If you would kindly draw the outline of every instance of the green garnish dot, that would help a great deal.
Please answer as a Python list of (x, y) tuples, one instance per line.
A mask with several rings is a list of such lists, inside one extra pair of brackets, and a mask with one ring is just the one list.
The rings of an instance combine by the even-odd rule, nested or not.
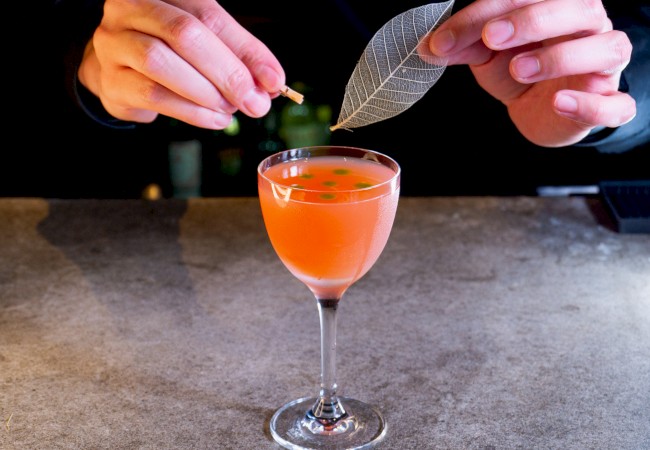
[(304, 179), (310, 179), (314, 177), (314, 175), (312, 174), (307, 173), (305, 174), (301, 174), (300, 177)]
[(332, 187), (337, 185), (337, 182), (327, 180), (329, 181), (324, 181), (322, 184), (326, 186)]
[(357, 188), (360, 189), (372, 187), (372, 184), (365, 182), (359, 182), (354, 185), (356, 189)]
[(292, 184), (291, 187), (297, 189), (304, 189), (306, 188), (302, 185), (296, 184)]
[(351, 172), (347, 169), (337, 169), (333, 170), (333, 173), (337, 175), (346, 175), (350, 173)]
[(335, 194), (329, 193), (324, 193), (320, 195), (321, 198), (325, 200), (330, 200), (335, 198), (336, 196)]

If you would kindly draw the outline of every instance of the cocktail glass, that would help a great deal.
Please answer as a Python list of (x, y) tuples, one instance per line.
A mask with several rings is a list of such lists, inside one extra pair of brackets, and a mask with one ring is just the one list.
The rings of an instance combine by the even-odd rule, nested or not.
[(386, 423), (380, 411), (365, 402), (337, 395), (336, 368), (337, 311), (341, 298), (348, 288), (370, 270), (384, 249), (393, 225), (399, 198), (401, 169), (397, 162), (386, 155), (367, 149), (332, 145), (299, 148), (283, 151), (267, 157), (258, 165), (258, 189), (263, 218), (272, 246), (287, 269), (310, 289), (316, 299), (320, 318), (321, 348), (320, 390), (317, 396), (296, 399), (277, 409), (270, 422), (270, 431), (276, 442), (288, 449), (352, 448), (357, 449), (368, 448), (381, 441), (386, 432)]

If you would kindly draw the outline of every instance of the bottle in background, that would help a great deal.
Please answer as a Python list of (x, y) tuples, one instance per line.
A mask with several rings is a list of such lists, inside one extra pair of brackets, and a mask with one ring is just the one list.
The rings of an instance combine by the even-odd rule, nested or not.
[(177, 198), (183, 198), (200, 197), (202, 193), (202, 143), (199, 137), (198, 130), (191, 126), (176, 120), (170, 120), (170, 138), (167, 146), (169, 165), (169, 173), (172, 193), (172, 197)]

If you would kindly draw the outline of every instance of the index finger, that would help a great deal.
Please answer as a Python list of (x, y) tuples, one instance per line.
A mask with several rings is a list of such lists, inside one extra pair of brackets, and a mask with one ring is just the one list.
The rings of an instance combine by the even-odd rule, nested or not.
[(221, 6), (213, 0), (165, 0), (169, 3), (194, 15), (219, 38), (248, 69), (258, 85), (271, 94), (277, 93), (285, 84), (285, 74), (281, 64), (267, 46), (242, 26)]
[[(141, 8), (150, 8), (149, 13), (131, 15), (129, 19), (131, 27), (161, 40), (214, 86), (228, 102), (244, 113), (252, 117), (260, 117), (267, 113), (270, 108), (272, 95), (260, 88), (249, 69), (225, 42), (220, 39), (215, 33), (191, 13), (170, 3), (157, 0), (145, 0), (139, 3)], [(210, 2), (209, 14), (219, 14), (223, 11), (215, 2)], [(222, 20), (227, 23), (235, 20), (227, 14)], [(205, 0), (193, 0), (194, 5)]]
[(446, 56), (463, 51), (473, 46), (482, 39), (482, 30), (486, 23), (492, 19), (498, 17), (518, 8), (540, 2), (545, 0), (520, 0), (515, 7), (512, 0), (477, 0), (454, 14), (436, 29), (429, 42), (430, 50), (438, 56)]

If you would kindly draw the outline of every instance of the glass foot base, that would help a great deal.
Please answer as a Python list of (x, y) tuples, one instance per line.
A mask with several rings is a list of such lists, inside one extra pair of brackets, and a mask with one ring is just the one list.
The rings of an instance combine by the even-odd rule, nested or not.
[(318, 399), (316, 397), (298, 399), (288, 403), (275, 412), (270, 422), (270, 430), (275, 441), (285, 448), (294, 450), (313, 449), (366, 449), (370, 448), (382, 440), (386, 432), (386, 424), (382, 415), (379, 411), (370, 405), (354, 399), (342, 397), (338, 398), (348, 415), (337, 422), (335, 426), (326, 428), (316, 425), (309, 419), (308, 412)]

